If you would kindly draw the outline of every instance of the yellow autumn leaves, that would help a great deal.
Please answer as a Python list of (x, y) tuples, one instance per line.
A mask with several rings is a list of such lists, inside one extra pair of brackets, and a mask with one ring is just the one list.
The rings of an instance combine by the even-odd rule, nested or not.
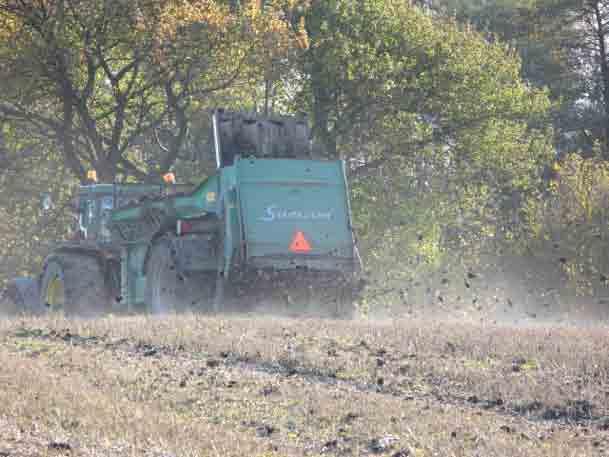
[(228, 8), (212, 0), (173, 0), (163, 4), (158, 18), (159, 28), (159, 36), (163, 39), (175, 39), (180, 29), (196, 24), (205, 24), (206, 26), (221, 32), (225, 31), (229, 23), (233, 22), (235, 18)]
[(13, 37), (17, 30), (19, 25), (18, 19), (14, 16), (6, 14), (2, 14), (0, 11), (0, 42), (9, 40)]

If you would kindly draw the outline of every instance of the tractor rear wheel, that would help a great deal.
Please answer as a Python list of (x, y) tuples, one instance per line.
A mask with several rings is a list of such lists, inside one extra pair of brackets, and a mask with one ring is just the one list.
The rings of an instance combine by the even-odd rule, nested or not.
[(178, 312), (190, 310), (196, 310), (211, 311), (215, 287), (215, 274), (196, 272), (180, 272), (175, 262), (170, 241), (166, 240), (159, 240), (152, 248), (146, 267), (146, 280), (145, 301), (148, 311), (152, 314), (160, 314), (170, 312)]
[(54, 312), (61, 312), (71, 315), (87, 315), (103, 313), (109, 309), (109, 295), (105, 285), (104, 273), (101, 264), (95, 257), (78, 253), (55, 253), (46, 260), (40, 283), (40, 303), (42, 307)]

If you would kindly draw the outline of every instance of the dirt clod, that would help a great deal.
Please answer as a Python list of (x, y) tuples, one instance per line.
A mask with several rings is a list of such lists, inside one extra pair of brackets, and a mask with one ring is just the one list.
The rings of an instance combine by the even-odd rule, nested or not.
[(392, 455), (391, 457), (409, 457), (410, 455), (410, 451), (407, 449), (402, 449), (393, 454)]
[(256, 427), (256, 436), (261, 437), (268, 437), (270, 436), (277, 431), (277, 429), (267, 424), (263, 424)]
[(599, 422), (598, 429), (602, 431), (609, 431), (609, 418), (604, 418)]
[(504, 400), (501, 398), (495, 398), (497, 399), (486, 400), (482, 403), (482, 407), (485, 409), (490, 409), (498, 407), (502, 407), (504, 404)]
[(349, 424), (351, 423), (360, 417), (358, 414), (352, 413), (350, 412), (343, 417), (341, 421), (342, 423)]
[(209, 368), (215, 368), (219, 366), (220, 364), (221, 363), (217, 360), (213, 359), (208, 359), (206, 362), (206, 366)]
[(272, 395), (274, 393), (278, 392), (279, 390), (276, 386), (269, 384), (270, 385), (266, 385), (260, 390), (261, 395), (266, 396)]
[(322, 447), (320, 451), (322, 454), (335, 451), (338, 447), (338, 440), (334, 439), (325, 443)]
[(386, 435), (379, 438), (372, 439), (369, 444), (369, 449), (374, 453), (381, 453), (386, 452), (392, 448), (399, 440), (399, 437), (392, 435)]
[(512, 360), (512, 364), (511, 368), (513, 372), (520, 372), (525, 365), (527, 364), (527, 360), (525, 358), (521, 357), (517, 357)]
[(72, 450), (72, 446), (68, 443), (63, 441), (52, 441), (48, 444), (48, 448), (52, 450), (61, 451), (70, 451)]

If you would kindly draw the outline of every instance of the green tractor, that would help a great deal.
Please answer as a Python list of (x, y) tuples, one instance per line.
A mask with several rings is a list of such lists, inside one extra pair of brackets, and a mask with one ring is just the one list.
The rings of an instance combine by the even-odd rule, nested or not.
[(313, 160), (307, 122), (294, 118), (269, 118), (217, 110), (212, 117), (213, 151), (217, 172), (193, 188), (174, 184), (95, 184), (81, 186), (78, 198), (78, 238), (58, 245), (45, 261), (34, 288), (38, 291), (40, 309), (61, 310), (69, 315), (127, 311), (146, 311), (153, 313), (187, 310), (216, 312), (254, 310), (261, 306), (289, 314), (309, 313), (344, 318), (352, 315), (360, 284), (361, 263), (354, 240), (345, 167), (342, 161)]

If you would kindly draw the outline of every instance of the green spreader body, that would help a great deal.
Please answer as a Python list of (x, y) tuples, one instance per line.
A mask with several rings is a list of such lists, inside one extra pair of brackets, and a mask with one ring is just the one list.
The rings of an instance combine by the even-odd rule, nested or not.
[[(237, 156), (232, 165), (223, 167), (192, 191), (187, 193), (153, 198), (112, 210), (109, 221), (112, 244), (121, 245), (121, 297), (130, 306), (143, 303), (145, 299), (147, 257), (157, 237), (161, 236), (172, 239), (178, 267), (186, 272), (215, 272), (225, 281), (230, 282), (231, 277), (248, 270), (299, 271), (352, 273), (359, 267), (352, 229), (344, 161), (241, 158)], [(119, 187), (114, 192), (120, 194), (126, 189)]]

